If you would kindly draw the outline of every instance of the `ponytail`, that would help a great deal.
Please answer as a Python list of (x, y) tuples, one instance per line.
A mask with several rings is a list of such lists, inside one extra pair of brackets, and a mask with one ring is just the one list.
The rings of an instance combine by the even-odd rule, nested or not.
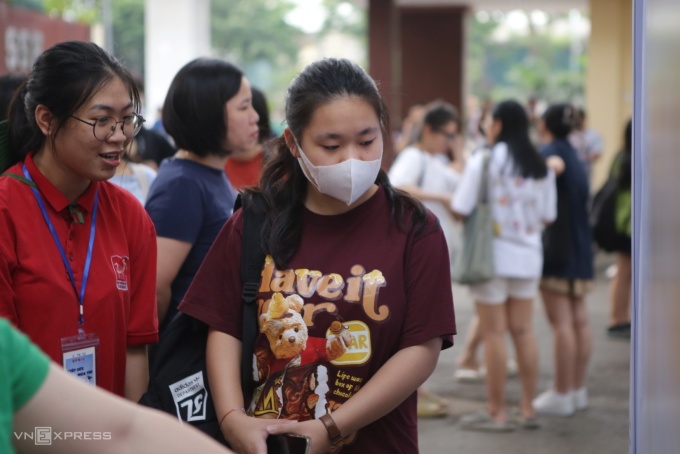
[[(28, 80), (26, 80), (17, 89), (12, 98), (9, 108), (7, 136), (8, 154), (3, 170), (3, 172), (15, 164), (24, 160), (29, 151), (40, 148), (44, 142), (45, 137), (38, 128), (33, 115), (36, 106), (31, 101), (30, 96), (28, 96)], [(30, 114), (26, 109), (31, 108)]]
[(571, 104), (565, 103), (558, 104), (554, 104), (548, 107), (542, 116), (547, 130), (557, 139), (565, 140), (573, 129), (577, 122), (577, 111)]

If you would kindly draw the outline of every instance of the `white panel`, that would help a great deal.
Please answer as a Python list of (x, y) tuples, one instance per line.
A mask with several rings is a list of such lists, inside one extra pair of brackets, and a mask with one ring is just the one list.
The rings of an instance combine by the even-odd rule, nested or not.
[(680, 94), (678, 87), (680, 76), (680, 62), (676, 57), (680, 48), (680, 2), (676, 0), (634, 0), (634, 67), (635, 75), (634, 136), (634, 233), (633, 252), (634, 306), (631, 405), (631, 452), (637, 454), (660, 453), (678, 453), (680, 448), (680, 354), (678, 348), (680, 344), (680, 206), (678, 200), (680, 189)]
[(210, 56), (210, 0), (145, 0), (145, 78), (146, 112), (150, 120), (156, 119), (156, 110), (162, 105), (169, 86), (174, 76), (183, 65), (197, 57)]

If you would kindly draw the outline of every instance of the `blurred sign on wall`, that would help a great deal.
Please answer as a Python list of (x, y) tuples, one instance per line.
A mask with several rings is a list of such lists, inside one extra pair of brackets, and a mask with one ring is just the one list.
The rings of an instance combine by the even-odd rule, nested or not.
[(56, 19), (35, 11), (19, 8), (10, 7), (7, 3), (0, 1), (0, 74), (13, 73), (29, 73), (34, 61), (44, 50), (59, 42), (70, 40), (90, 41), (90, 29), (88, 25), (66, 22), (60, 19)]

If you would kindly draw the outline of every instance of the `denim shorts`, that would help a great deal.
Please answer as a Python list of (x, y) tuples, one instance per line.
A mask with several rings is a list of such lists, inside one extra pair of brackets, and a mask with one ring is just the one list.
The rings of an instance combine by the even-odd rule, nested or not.
[(485, 283), (471, 286), (470, 290), (476, 302), (481, 304), (498, 305), (505, 303), (510, 298), (528, 300), (533, 299), (538, 295), (539, 282), (539, 278), (517, 278), (497, 277)]

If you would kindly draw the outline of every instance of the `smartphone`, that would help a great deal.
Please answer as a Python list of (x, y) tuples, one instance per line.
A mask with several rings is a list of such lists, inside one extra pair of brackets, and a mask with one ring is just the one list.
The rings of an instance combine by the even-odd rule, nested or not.
[(308, 436), (293, 434), (284, 434), (282, 435), (270, 435), (267, 439), (267, 446), (268, 454), (311, 454), (311, 440)]

